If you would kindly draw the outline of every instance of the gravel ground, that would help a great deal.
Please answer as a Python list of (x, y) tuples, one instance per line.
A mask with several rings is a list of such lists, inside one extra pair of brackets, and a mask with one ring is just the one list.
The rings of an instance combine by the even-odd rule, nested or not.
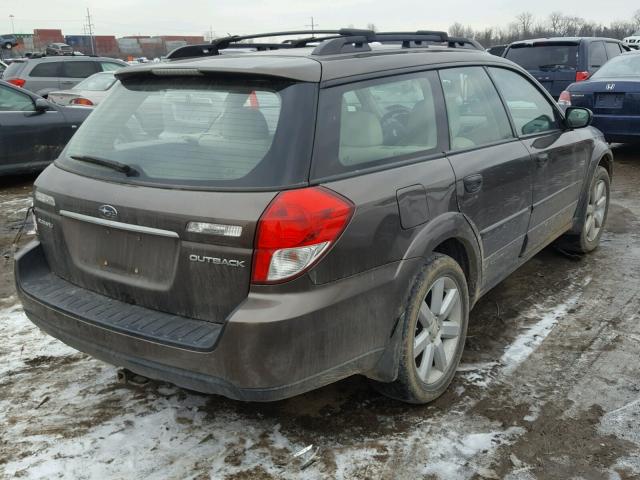
[[(0, 185), (0, 251), (5, 254), (0, 275), (0, 472), (2, 478), (253, 479), (289, 478), (474, 479), (640, 479), (640, 241), (640, 153), (630, 147), (616, 149), (617, 160), (609, 222), (600, 250), (580, 260), (566, 258), (549, 247), (479, 301), (471, 315), (469, 336), (460, 370), (447, 394), (426, 407), (406, 406), (380, 396), (370, 389), (365, 380), (357, 376), (292, 399), (269, 404), (241, 403), (214, 396), (201, 395), (155, 381), (138, 388), (116, 383), (116, 368), (88, 357), (39, 332), (25, 317), (13, 291), (11, 247), (15, 231), (26, 211), (33, 178), (4, 179)], [(292, 454), (310, 444), (320, 448), (316, 461), (307, 468)]]

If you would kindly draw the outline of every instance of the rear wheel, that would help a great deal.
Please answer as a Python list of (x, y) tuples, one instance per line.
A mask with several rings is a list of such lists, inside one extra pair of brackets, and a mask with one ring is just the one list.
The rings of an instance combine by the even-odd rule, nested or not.
[(420, 404), (430, 402), (442, 395), (452, 381), (463, 351), (468, 322), (469, 303), (466, 279), (458, 263), (450, 257), (440, 254), (434, 254), (427, 262), (414, 287), (412, 299), (406, 309), (402, 340), (402, 349), (397, 380), (390, 383), (374, 382), (375, 388), (386, 395), (406, 402)]
[(581, 231), (579, 235), (565, 238), (563, 243), (569, 249), (581, 253), (589, 253), (597, 248), (601, 238), (608, 213), (610, 198), (610, 178), (607, 170), (603, 166), (598, 166), (590, 185), (587, 207), (581, 227)]

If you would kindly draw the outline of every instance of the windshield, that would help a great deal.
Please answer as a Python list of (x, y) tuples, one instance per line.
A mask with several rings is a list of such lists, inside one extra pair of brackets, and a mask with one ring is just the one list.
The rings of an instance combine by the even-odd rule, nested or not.
[[(116, 85), (109, 96), (84, 123), (69, 143), (58, 164), (79, 173), (122, 182), (178, 186), (267, 188), (301, 183), (307, 180), (312, 140), (315, 85), (275, 81), (230, 80), (201, 77), (156, 78), (148, 76), (129, 78)], [(130, 166), (138, 174), (129, 177), (102, 166), (76, 160), (70, 157), (94, 157)]]
[(615, 77), (640, 76), (640, 54), (633, 54), (629, 55), (622, 55), (615, 57), (603, 65), (597, 72), (593, 74), (591, 78), (596, 79), (596, 78)]
[(518, 64), (528, 70), (539, 70), (548, 71), (569, 69), (574, 70), (577, 68), (578, 55), (578, 45), (565, 45), (542, 44), (538, 45), (517, 46), (512, 47), (507, 51), (506, 58)]
[(109, 89), (116, 81), (115, 77), (113, 73), (109, 72), (110, 73), (101, 73), (95, 74), (87, 78), (76, 85), (72, 90), (95, 91), (105, 91)]

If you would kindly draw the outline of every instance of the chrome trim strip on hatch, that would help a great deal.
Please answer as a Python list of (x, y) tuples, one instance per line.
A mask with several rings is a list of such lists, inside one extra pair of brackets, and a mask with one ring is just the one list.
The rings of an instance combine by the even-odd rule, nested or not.
[(59, 213), (62, 216), (86, 222), (113, 228), (135, 232), (167, 237), (172, 238), (180, 238), (177, 232), (159, 229), (143, 226), (118, 222), (99, 218), (91, 216), (68, 211), (64, 210), (60, 210)]

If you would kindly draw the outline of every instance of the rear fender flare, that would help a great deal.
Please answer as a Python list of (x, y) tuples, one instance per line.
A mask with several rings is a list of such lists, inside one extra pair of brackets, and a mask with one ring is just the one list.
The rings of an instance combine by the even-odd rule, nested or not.
[(437, 217), (420, 227), (420, 231), (415, 235), (406, 253), (405, 258), (421, 257), (426, 258), (432, 254), (438, 246), (447, 240), (453, 239), (459, 242), (464, 248), (468, 261), (468, 283), (470, 302), (471, 306), (477, 300), (482, 278), (482, 262), (483, 254), (479, 234), (465, 215), (459, 212), (448, 212)]

